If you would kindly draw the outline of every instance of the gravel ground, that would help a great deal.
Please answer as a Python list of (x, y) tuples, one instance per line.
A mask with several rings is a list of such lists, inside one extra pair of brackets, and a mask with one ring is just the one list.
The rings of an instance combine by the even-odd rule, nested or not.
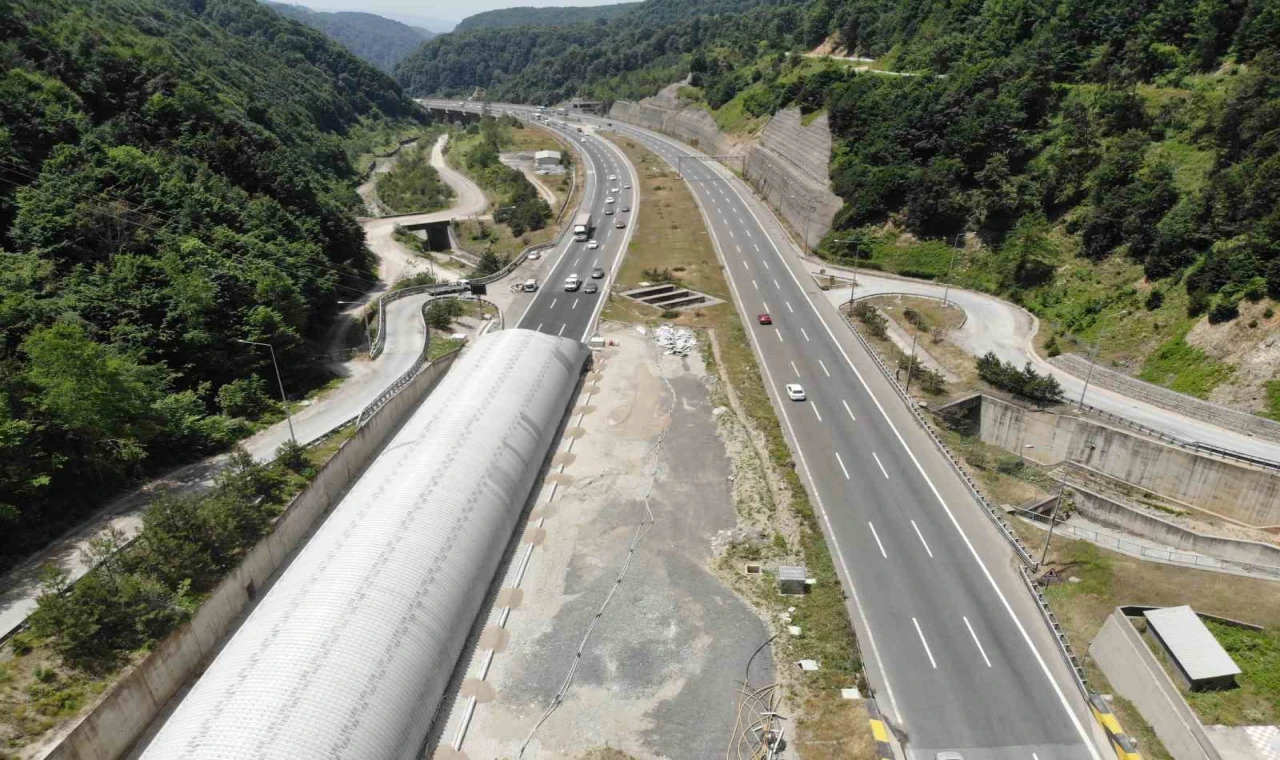
[[(538, 730), (523, 757), (581, 758), (604, 746), (619, 749), (636, 758), (716, 756), (724, 752), (735, 717), (736, 682), (753, 651), (768, 638), (764, 624), (749, 606), (716, 579), (710, 569), (713, 536), (735, 526), (728, 458), (716, 428), (701, 358), (662, 355), (652, 341), (632, 328), (613, 327), (604, 335), (618, 344), (604, 350), (589, 380), (533, 514), (547, 517), (523, 582), (523, 600), (508, 620), (509, 644), (495, 656), (484, 689), (471, 680), (460, 684), (461, 695), (481, 695), (462, 750), (468, 758), (518, 757), (522, 743), (563, 684), (584, 634), (621, 572), (638, 527), (646, 519), (645, 496), (648, 492), (653, 527), (641, 537), (627, 574), (590, 636), (566, 698)], [(444, 746), (453, 738), (467, 701), (457, 698), (443, 728)], [(764, 654), (752, 666), (752, 681), (769, 682), (770, 659)], [(473, 676), (485, 654), (477, 646), (465, 675)], [(522, 551), (518, 551), (503, 585), (511, 586)], [(446, 748), (434, 752), (435, 758), (458, 757)], [(499, 610), (485, 613), (492, 627)]]

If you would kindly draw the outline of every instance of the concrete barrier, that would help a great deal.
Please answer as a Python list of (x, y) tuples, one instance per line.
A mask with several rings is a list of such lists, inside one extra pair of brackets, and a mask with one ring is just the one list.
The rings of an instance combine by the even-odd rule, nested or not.
[(157, 645), (153, 651), (124, 674), (90, 709), (48, 746), (36, 745), (30, 757), (54, 760), (114, 760), (124, 755), (162, 711), (166, 704), (218, 649), (235, 629), (246, 607), (292, 557), (356, 478), (376, 456), (401, 423), (447, 371), (457, 352), (432, 362), (353, 434), (324, 466), (312, 482), (288, 504), (271, 531), (249, 551), (242, 562), (212, 592), (190, 620)]
[(1012, 452), (1019, 452), (1041, 464), (1056, 464), (1069, 459), (1109, 477), (1227, 519), (1260, 529), (1280, 525), (1280, 473), (1245, 463), (1229, 461), (1104, 425), (1089, 418), (1029, 409), (984, 394), (981, 407), (980, 436), (983, 441)]
[(1203, 534), (1182, 527), (1124, 503), (1118, 498), (1104, 495), (1069, 482), (1068, 486), (1075, 494), (1074, 502), (1077, 510), (1091, 521), (1151, 540), (1171, 548), (1240, 563), (1248, 566), (1259, 565), (1280, 569), (1280, 548), (1263, 543)]
[(1116, 693), (1133, 703), (1151, 726), (1174, 760), (1220, 760), (1220, 756), (1210, 741), (1201, 723), (1121, 609), (1117, 608), (1106, 621), (1089, 648), (1089, 653), (1106, 675)]

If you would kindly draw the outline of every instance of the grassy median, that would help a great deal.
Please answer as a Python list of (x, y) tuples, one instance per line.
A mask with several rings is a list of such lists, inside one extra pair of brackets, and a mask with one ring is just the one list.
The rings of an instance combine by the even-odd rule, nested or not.
[[(798, 730), (791, 744), (805, 760), (875, 756), (866, 713), (861, 701), (842, 699), (840, 689), (864, 685), (862, 663), (832, 559), (768, 394), (745, 328), (735, 309), (722, 267), (693, 196), (671, 168), (657, 156), (628, 138), (607, 134), (637, 168), (640, 213), (632, 215), (633, 235), (614, 290), (620, 292), (659, 276), (727, 301), (721, 304), (664, 318), (659, 310), (613, 294), (603, 314), (606, 319), (651, 324), (669, 323), (698, 329), (711, 350), (703, 352), (710, 372), (718, 374), (727, 387), (713, 389), (715, 404), (733, 408), (750, 442), (748, 458), (760, 469), (760, 486), (755, 494), (734, 493), (741, 525), (761, 526), (769, 535), (767, 540), (734, 544), (716, 559), (720, 576), (758, 609), (773, 630), (783, 630), (773, 644), (777, 675), (787, 690), (784, 711)], [(740, 570), (750, 561), (771, 570), (779, 564), (803, 564), (818, 582), (811, 593), (802, 597), (778, 597), (771, 579), (744, 575)], [(778, 616), (793, 606), (792, 623), (803, 628), (803, 637), (790, 637)], [(818, 672), (801, 672), (791, 663), (810, 658), (822, 664)]]

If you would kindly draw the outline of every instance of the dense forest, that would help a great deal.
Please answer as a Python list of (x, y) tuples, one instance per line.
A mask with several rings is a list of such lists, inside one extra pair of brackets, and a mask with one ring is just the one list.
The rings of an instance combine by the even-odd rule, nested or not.
[(463, 19), (455, 28), (454, 32), (522, 26), (561, 26), (584, 23), (595, 23), (599, 20), (611, 20), (641, 5), (639, 2), (624, 2), (609, 5), (558, 7), (515, 7), (482, 12)]
[(348, 49), (358, 57), (389, 73), (393, 71), (396, 64), (407, 56), (423, 42), (435, 36), (434, 32), (368, 13), (356, 12), (331, 12), (317, 11), (301, 5), (273, 2), (265, 3), (275, 10), (322, 32)]
[(270, 406), (270, 355), (237, 339), (272, 343), (280, 358), (286, 386), (296, 392), (320, 376), (307, 341), (324, 331), (339, 300), (369, 288), (369, 254), (354, 216), (355, 157), (420, 126), (420, 114), (392, 80), (315, 31), (248, 0), (0, 0), (0, 405), (0, 564), (6, 564), (139, 476), (227, 445), (245, 433), (250, 419)]
[[(484, 86), (490, 98), (545, 103), (574, 95), (636, 99), (689, 76), (679, 95), (692, 107), (707, 108), (727, 130), (758, 126), (780, 107), (827, 113), (834, 140), (830, 171), (833, 189), (846, 202), (820, 252), (832, 258), (897, 256), (896, 270), (931, 277), (946, 273), (956, 237), (965, 233), (983, 244), (957, 267), (965, 283), (1001, 293), (1032, 308), (1057, 336), (1117, 343), (1115, 362), (1137, 362), (1143, 377), (1203, 396), (1232, 371), (1180, 342), (1201, 315), (1216, 325), (1236, 319), (1246, 301), (1280, 297), (1280, 6), (1276, 0), (1007, 0), (993, 3), (968, 0), (845, 0), (744, 4), (742, 14), (726, 15), (724, 3), (672, 4), (650, 0), (621, 20), (599, 25), (476, 31), (434, 39), (401, 64), (396, 75), (411, 92), (466, 92)], [(805, 57), (821, 44), (862, 62)], [(1280, 380), (1267, 384), (1270, 414), (1280, 416)], [(1142, 366), (1155, 351), (1183, 367)], [(1275, 314), (1259, 305), (1248, 321), (1251, 327)], [(920, 243), (897, 253), (904, 235)]]

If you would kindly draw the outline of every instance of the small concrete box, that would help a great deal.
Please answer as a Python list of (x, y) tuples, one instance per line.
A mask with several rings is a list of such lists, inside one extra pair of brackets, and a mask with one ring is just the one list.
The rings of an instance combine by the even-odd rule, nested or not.
[(1164, 649), (1183, 685), (1192, 691), (1224, 690), (1235, 687), (1235, 677), (1242, 671), (1191, 607), (1184, 606), (1147, 610), (1144, 615), (1155, 638)]
[(808, 589), (806, 568), (802, 566), (778, 566), (778, 590), (781, 595), (805, 595)]

